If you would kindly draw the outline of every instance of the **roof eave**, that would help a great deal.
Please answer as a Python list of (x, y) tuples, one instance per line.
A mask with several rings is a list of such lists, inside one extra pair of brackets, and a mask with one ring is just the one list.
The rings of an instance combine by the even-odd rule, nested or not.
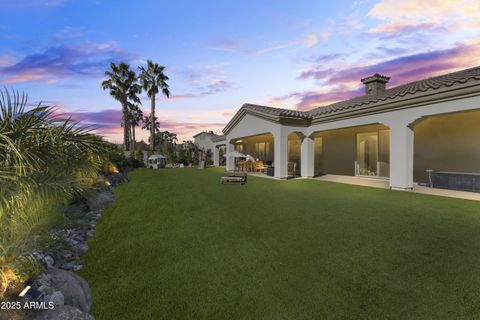
[(438, 102), (447, 101), (460, 98), (480, 95), (480, 83), (465, 82), (466, 83), (452, 87), (448, 87), (439, 89), (434, 89), (410, 95), (406, 95), (399, 98), (391, 98), (362, 106), (355, 107), (345, 108), (345, 110), (331, 112), (317, 115), (312, 118), (312, 124), (323, 123), (373, 114), (393, 111), (403, 109), (413, 108)]

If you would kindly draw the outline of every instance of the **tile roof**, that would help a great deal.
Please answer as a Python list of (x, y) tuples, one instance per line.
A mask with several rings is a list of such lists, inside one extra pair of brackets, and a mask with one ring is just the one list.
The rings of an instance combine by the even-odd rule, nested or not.
[(285, 118), (295, 118), (304, 119), (305, 115), (305, 112), (300, 111), (296, 110), (286, 109), (266, 106), (251, 104), (246, 103), (242, 107), (243, 109), (270, 115)]
[(403, 97), (421, 92), (425, 92), (429, 90), (436, 90), (445, 87), (450, 87), (456, 84), (461, 84), (471, 80), (480, 80), (480, 67), (475, 67), (473, 68), (467, 69), (439, 76), (425, 79), (397, 86), (386, 90), (375, 95), (366, 95), (357, 97), (344, 101), (339, 102), (329, 105), (316, 108), (306, 112), (306, 113), (312, 117), (317, 117), (326, 114), (356, 107)]
[[(375, 112), (384, 109), (386, 110), (391, 107), (391, 102), (397, 102), (406, 101), (406, 104), (412, 98), (420, 98), (427, 97), (423, 101), (433, 101), (440, 96), (435, 96), (436, 93), (441, 93), (448, 91), (448, 87), (458, 87), (462, 88), (475, 86), (475, 88), (470, 88), (475, 92), (480, 92), (476, 87), (480, 85), (480, 67), (476, 67), (443, 75), (401, 85), (373, 94), (360, 96), (347, 100), (320, 107), (307, 111), (301, 111), (251, 104), (244, 104), (223, 130), (223, 134), (227, 134), (231, 129), (240, 119), (245, 112), (251, 113), (276, 121), (286, 120), (307, 124), (316, 121), (322, 121), (323, 118), (328, 119), (330, 115), (334, 115), (337, 111), (348, 118), (349, 111), (355, 111), (357, 107), (368, 112), (369, 107), (375, 108)], [(387, 79), (388, 77), (376, 74), (376, 75), (362, 79), (369, 82), (370, 78), (374, 77)], [(463, 87), (462, 85), (468, 82), (473, 83)]]

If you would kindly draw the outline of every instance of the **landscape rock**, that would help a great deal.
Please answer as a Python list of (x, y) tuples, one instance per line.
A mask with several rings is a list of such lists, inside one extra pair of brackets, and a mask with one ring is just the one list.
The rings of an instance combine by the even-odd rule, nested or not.
[(92, 304), (92, 296), (90, 287), (86, 281), (74, 273), (60, 269), (52, 268), (47, 271), (51, 278), (51, 286), (62, 293), (64, 297), (64, 301), (65, 305), (73, 306), (84, 312), (89, 312)]
[(34, 318), (34, 320), (95, 320), (94, 317), (87, 313), (83, 312), (77, 308), (67, 305), (62, 306), (56, 306), (54, 309), (42, 311), (41, 313)]
[(61, 291), (56, 291), (51, 295), (49, 297), (48, 302), (54, 302), (52, 303), (56, 306), (64, 305), (64, 296)]
[(88, 251), (88, 244), (85, 242), (80, 242), (78, 243), (72, 247), (76, 255), (80, 256), (84, 254)]
[(114, 174), (110, 174), (106, 176), (107, 180), (110, 182), (111, 186), (117, 186), (122, 183), (128, 181), (128, 179), (125, 173), (121, 172), (121, 173)]
[(115, 200), (115, 196), (111, 190), (103, 190), (99, 192), (96, 192), (87, 197), (87, 204), (89, 208), (93, 211), (105, 209), (111, 203)]

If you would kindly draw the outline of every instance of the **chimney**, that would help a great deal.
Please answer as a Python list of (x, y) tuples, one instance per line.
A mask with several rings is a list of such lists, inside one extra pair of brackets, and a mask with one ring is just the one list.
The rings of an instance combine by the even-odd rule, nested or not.
[(361, 79), (361, 83), (365, 84), (365, 94), (368, 95), (375, 95), (380, 93), (386, 90), (386, 83), (388, 83), (390, 79), (390, 77), (384, 76), (377, 73), (376, 73), (372, 76), (371, 76)]

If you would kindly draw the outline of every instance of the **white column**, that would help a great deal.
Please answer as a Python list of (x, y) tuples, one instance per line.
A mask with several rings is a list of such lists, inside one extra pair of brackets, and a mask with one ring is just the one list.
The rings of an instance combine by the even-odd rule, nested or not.
[[(235, 169), (235, 165), (234, 158), (232, 157), (226, 157), (226, 170), (229, 171), (234, 171)], [(234, 151), (234, 145), (228, 142), (227, 141), (226, 148), (226, 153), (228, 153)]]
[(219, 151), (217, 146), (213, 146), (213, 153), (212, 151), (213, 155), (212, 154), (213, 158), (213, 164), (214, 166), (218, 166), (219, 164)]
[(288, 174), (288, 137), (283, 131), (281, 127), (274, 135), (274, 176), (277, 178), (287, 178)]
[(392, 189), (407, 190), (413, 189), (413, 173), (414, 151), (414, 131), (405, 123), (396, 123), (390, 126), (390, 186)]
[(301, 149), (301, 176), (304, 177), (313, 177), (314, 175), (314, 140), (311, 138), (306, 136), (302, 138)]

